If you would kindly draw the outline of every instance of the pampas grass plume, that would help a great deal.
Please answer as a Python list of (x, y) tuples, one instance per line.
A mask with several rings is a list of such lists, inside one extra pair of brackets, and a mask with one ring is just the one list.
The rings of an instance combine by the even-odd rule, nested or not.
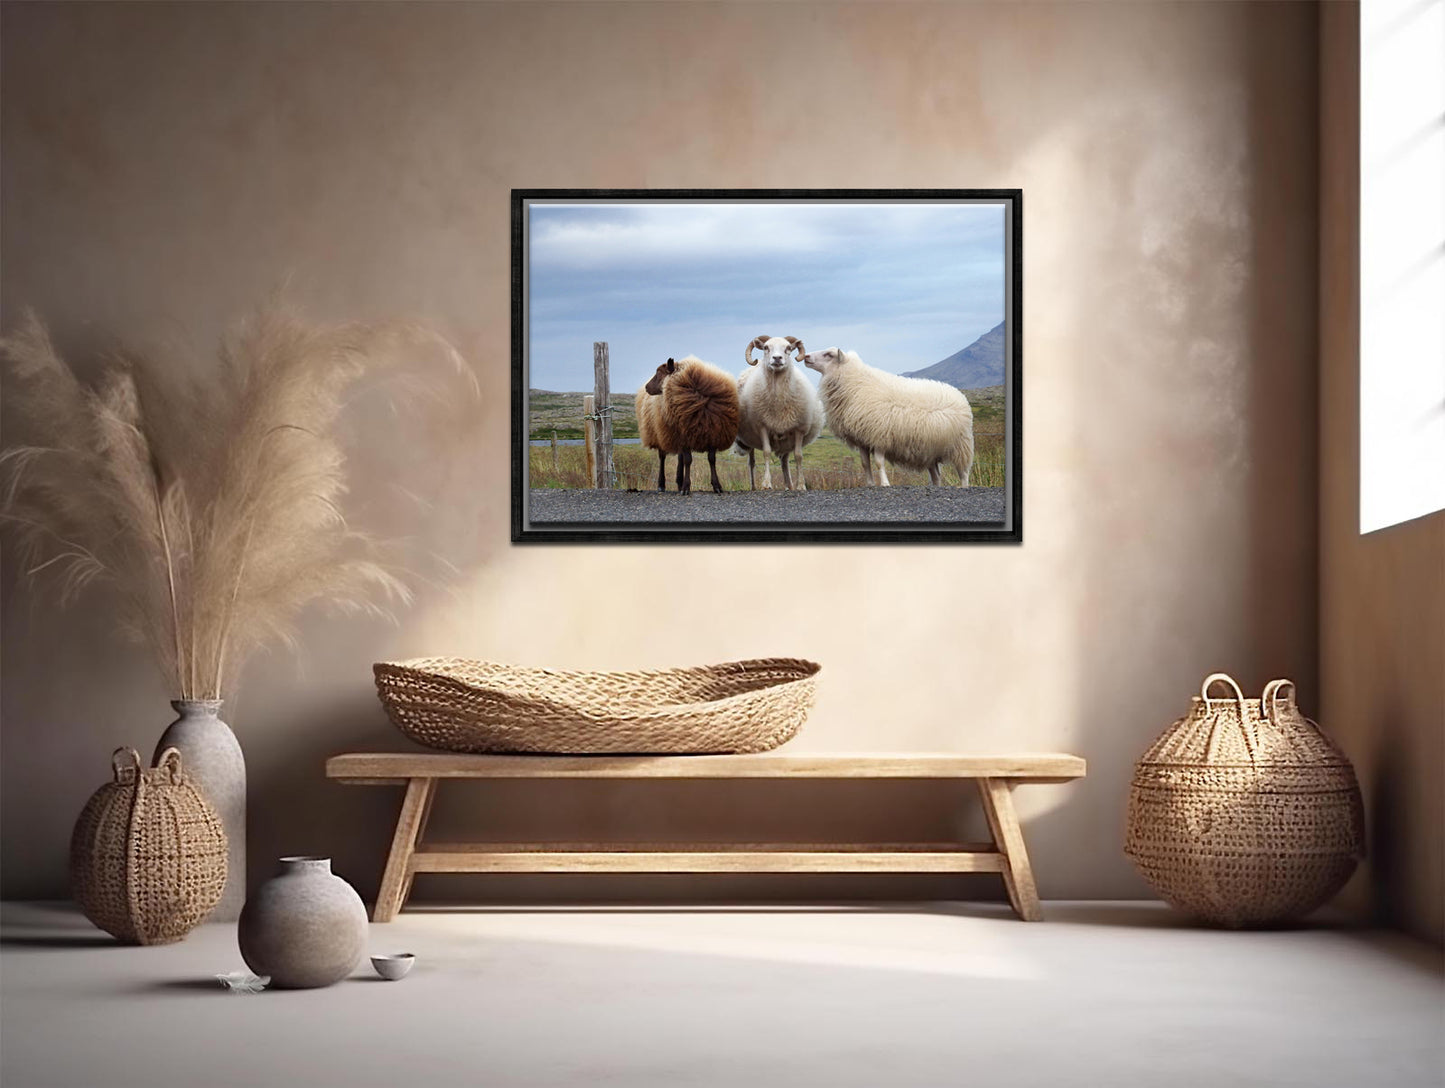
[(260, 310), (224, 339), (215, 369), (202, 378), (164, 370), (155, 358), (132, 354), (106, 359), (96, 382), (85, 384), (55, 350), (42, 321), (31, 312), (0, 343), (0, 354), (10, 366), (10, 397), (35, 440), (0, 452), (0, 518), (18, 544), (24, 571), (34, 580), (53, 579), (64, 604), (94, 582), (107, 580), (119, 593), (121, 629), (148, 642), (180, 698), (221, 698), (252, 652), (271, 644), (294, 644), (294, 621), (313, 602), (343, 612), (385, 616), (412, 598), (407, 585), (381, 559), (380, 543), (349, 526), (342, 512), (346, 459), (335, 429), (349, 387), (372, 371), (395, 370), (415, 393), (428, 390), (405, 365), (441, 357), (452, 375), (475, 382), (457, 352), (439, 336), (411, 323), (315, 325), (274, 302)]

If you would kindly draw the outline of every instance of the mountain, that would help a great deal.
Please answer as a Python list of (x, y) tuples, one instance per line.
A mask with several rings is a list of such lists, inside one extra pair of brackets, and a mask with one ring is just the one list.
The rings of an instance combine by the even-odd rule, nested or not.
[(937, 380), (956, 387), (965, 389), (1004, 384), (1005, 359), (1004, 324), (1000, 323), (970, 345), (929, 367), (905, 374), (904, 376)]

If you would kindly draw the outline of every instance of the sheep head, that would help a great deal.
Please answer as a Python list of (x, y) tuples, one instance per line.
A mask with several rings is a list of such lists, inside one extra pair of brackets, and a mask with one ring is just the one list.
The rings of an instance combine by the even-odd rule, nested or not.
[(669, 357), (665, 363), (660, 365), (653, 376), (646, 384), (644, 388), (649, 395), (657, 396), (662, 394), (665, 380), (677, 370), (677, 365), (674, 359)]
[(757, 362), (752, 355), (753, 351), (759, 348), (763, 349), (763, 359), (772, 371), (780, 371), (790, 365), (787, 356), (790, 351), (796, 352), (800, 357), (803, 351), (802, 341), (793, 336), (775, 337), (763, 333), (752, 340), (745, 351), (745, 360), (749, 366), (756, 366)]
[(845, 362), (845, 357), (840, 348), (831, 347), (802, 355), (802, 361), (804, 365), (822, 374), (826, 375)]

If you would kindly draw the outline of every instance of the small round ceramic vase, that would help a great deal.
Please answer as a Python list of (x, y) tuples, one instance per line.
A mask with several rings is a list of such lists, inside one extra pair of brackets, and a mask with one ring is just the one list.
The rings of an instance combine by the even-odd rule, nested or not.
[(281, 872), (261, 886), (246, 903), (239, 920), (238, 937), (241, 955), (250, 970), (259, 976), (271, 976), (271, 987), (299, 989), (330, 986), (349, 975), (361, 961), (367, 945), (368, 919), (361, 898), (347, 882), (332, 873), (330, 858), (297, 856), (280, 858)]

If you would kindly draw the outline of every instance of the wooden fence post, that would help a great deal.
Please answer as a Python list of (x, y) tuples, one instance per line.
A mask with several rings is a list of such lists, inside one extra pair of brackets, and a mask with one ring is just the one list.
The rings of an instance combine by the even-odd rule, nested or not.
[(615, 486), (613, 447), (613, 430), (610, 400), (609, 375), (609, 352), (607, 342), (594, 342), (594, 392), (599, 424), (597, 439), (597, 463), (599, 483), (593, 485), (609, 489)]
[(584, 395), (583, 400), (584, 443), (587, 475), (590, 487), (594, 489), (598, 488), (598, 467), (596, 457), (595, 438), (594, 399), (593, 395)]

